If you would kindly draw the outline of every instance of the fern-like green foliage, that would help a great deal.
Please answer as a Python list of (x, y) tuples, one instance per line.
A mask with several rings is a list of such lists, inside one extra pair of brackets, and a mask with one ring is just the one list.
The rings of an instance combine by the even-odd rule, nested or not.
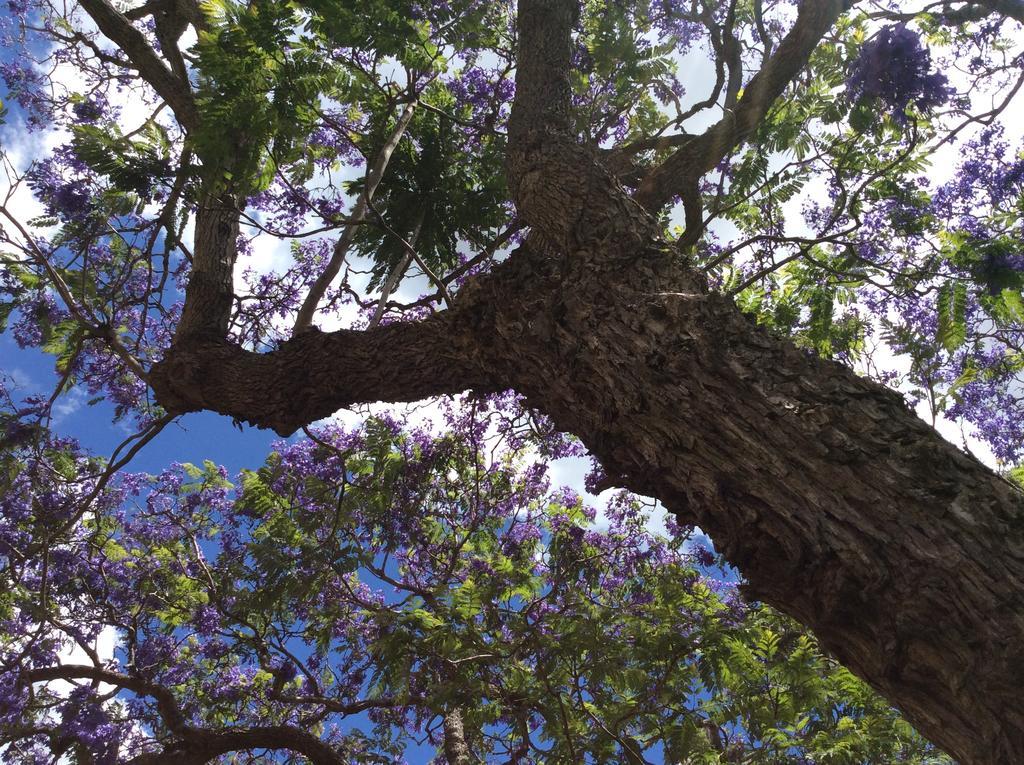
[(967, 285), (962, 282), (948, 282), (940, 288), (938, 299), (938, 313), (937, 340), (945, 349), (951, 352), (956, 350), (965, 342), (967, 334), (966, 314), (967, 304)]
[(268, 186), (277, 167), (297, 160), (316, 121), (321, 97), (344, 85), (344, 78), (324, 55), (317, 39), (300, 31), (310, 23), (294, 5), (261, 0), (245, 5), (230, 3), (209, 3), (203, 7), (211, 26), (200, 34), (197, 49), (200, 83), (197, 104), (203, 116), (200, 129), (194, 133), (192, 147), (201, 162), (204, 182), (215, 190), (228, 189), (239, 194), (253, 193)]
[(152, 119), (131, 137), (123, 137), (115, 124), (83, 124), (74, 126), (72, 142), (77, 155), (94, 171), (108, 178), (114, 190), (135, 195), (141, 203), (149, 201), (158, 185), (169, 182), (172, 171), (170, 157), (171, 146), (165, 129)]
[[(453, 129), (451, 120), (430, 109), (419, 109), (389, 163), (387, 173), (374, 198), (374, 207), (393, 231), (408, 241), (415, 237), (417, 254), (432, 270), (442, 271), (458, 264), (458, 240), (486, 241), (486, 234), (507, 220), (506, 191), (500, 160), (504, 141), (497, 137), (483, 140), (476, 156), (467, 158), (461, 135)], [(389, 230), (379, 226), (360, 227), (355, 243), (356, 251), (374, 260), (371, 286), (378, 286), (405, 255), (405, 247)], [(379, 122), (361, 146), (370, 158), (374, 157), (391, 129), (390, 122)], [(430, 87), (422, 99), (441, 111), (455, 103), (443, 86)], [(365, 178), (359, 178), (350, 184), (350, 193), (360, 194), (365, 187)]]

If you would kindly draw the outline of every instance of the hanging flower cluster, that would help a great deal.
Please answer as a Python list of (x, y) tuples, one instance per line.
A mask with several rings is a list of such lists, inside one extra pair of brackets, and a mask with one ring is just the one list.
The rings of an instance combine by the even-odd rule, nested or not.
[(880, 101), (898, 122), (906, 122), (906, 108), (912, 104), (919, 110), (926, 111), (946, 103), (953, 92), (944, 74), (933, 71), (931, 56), (916, 32), (902, 23), (885, 29), (863, 45), (852, 65), (847, 84), (850, 100), (856, 102), (870, 99)]

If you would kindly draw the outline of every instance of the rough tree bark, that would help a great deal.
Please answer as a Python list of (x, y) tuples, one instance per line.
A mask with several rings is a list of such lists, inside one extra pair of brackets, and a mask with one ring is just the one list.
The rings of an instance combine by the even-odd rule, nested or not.
[[(571, 0), (520, 0), (517, 93), (510, 129), (509, 178), (519, 213), (532, 228), (527, 243), (502, 264), (461, 291), (453, 308), (425, 321), (360, 332), (303, 333), (271, 354), (252, 354), (223, 339), (226, 281), (205, 280), (173, 346), (149, 376), (158, 399), (170, 412), (211, 409), (285, 434), (346, 404), (378, 400), (396, 401), (470, 389), (482, 392), (514, 388), (598, 455), (610, 483), (658, 498), (683, 521), (705, 528), (749, 581), (748, 594), (775, 606), (812, 628), (825, 647), (902, 709), (921, 732), (964, 763), (1012, 763), (1024, 749), (1024, 713), (1018, 697), (1024, 678), (1024, 498), (1013, 486), (949, 444), (908, 410), (898, 395), (755, 327), (729, 300), (709, 293), (700, 276), (662, 239), (648, 212), (685, 187), (746, 136), (845, 7), (843, 0), (803, 2), (796, 26), (736, 105), (735, 114), (698, 141), (689, 141), (642, 185), (634, 200), (589, 150), (576, 144), (568, 133), (570, 33), (576, 6)], [(217, 274), (233, 259), (230, 228), (221, 215), (200, 215), (195, 267)]]
[(474, 760), (466, 740), (462, 714), (460, 709), (456, 707), (449, 710), (444, 717), (443, 724), (445, 756), (449, 765), (471, 765)]

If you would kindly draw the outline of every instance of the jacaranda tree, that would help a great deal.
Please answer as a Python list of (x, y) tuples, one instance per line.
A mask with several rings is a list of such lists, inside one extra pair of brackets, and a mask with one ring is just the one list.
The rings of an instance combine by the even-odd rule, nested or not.
[[(441, 745), (446, 761), (665, 762), (912, 762), (935, 756), (890, 711), (770, 605), (812, 629), (821, 646), (895, 705), (927, 738), (964, 763), (1011, 763), (1024, 748), (1024, 500), (1011, 475), (1024, 454), (1021, 373), (1024, 368), (1024, 171), (1011, 118), (1023, 80), (1020, 0), (719, 0), (451, 2), (304, 0), (150, 0), (142, 4), (9, 0), (2, 28), (10, 127), (59, 131), (56, 149), (30, 163), (6, 160), (10, 190), (0, 209), (0, 316), (18, 344), (54, 355), (52, 396), (4, 394), (0, 716), (7, 757), (202, 762), (218, 757), (372, 761), (394, 757), (416, 731)], [(179, 465), (152, 479), (124, 473), (132, 458), (178, 416), (205, 409), (303, 441), (284, 442), (261, 469), (232, 482), (213, 466)], [(595, 528), (577, 498), (549, 489), (529, 462), (584, 448), (596, 459), (590, 490), (620, 487), (657, 500), (676, 518), (671, 539), (645, 532), (640, 500), (621, 494)], [(85, 389), (137, 432), (108, 460), (91, 456), (52, 427), (61, 397)], [(466, 394), (443, 436), (376, 419), (355, 431), (314, 424), (345, 406)], [(685, 536), (698, 524), (744, 576), (748, 607), (703, 579)], [(943, 439), (911, 410), (906, 399), (987, 441), (1003, 476)], [(29, 188), (43, 214), (27, 220), (16, 203)], [(260, 258), (267, 241), (286, 243), (287, 257)], [(116, 636), (111, 657), (92, 647), (100, 633)], [(528, 437), (507, 422), (535, 422)]]
[[(329, 764), (418, 762), (405, 751), (412, 741), (435, 745), (438, 763), (511, 762), (635, 763), (946, 762), (861, 681), (826, 657), (796, 625), (764, 607), (743, 605), (732, 588), (697, 571), (710, 552), (685, 549), (686, 533), (660, 538), (645, 530), (646, 514), (636, 499), (621, 493), (609, 504), (606, 530), (591, 528), (592, 514), (572, 490), (549, 488), (543, 464), (524, 462), (527, 441), (506, 429), (500, 448), (487, 439), (487, 419), (474, 408), (450, 420), (446, 436), (404, 430), (393, 419), (372, 419), (356, 432), (329, 426), (272, 454), (263, 467), (232, 484), (217, 466), (174, 465), (159, 476), (128, 475), (79, 522), (74, 515), (91, 483), (89, 468), (70, 446), (49, 439), (4, 465), (11, 476), (4, 516), (15, 521), (5, 539), (22, 551), (8, 560), (15, 584), (6, 598), (0, 730), (5, 762), (209, 762), (252, 758)], [(117, 657), (97, 655), (96, 638), (105, 630), (119, 636)], [(41, 523), (69, 530), (39, 550)], [(68, 659), (67, 645), (78, 646), (82, 659)]]

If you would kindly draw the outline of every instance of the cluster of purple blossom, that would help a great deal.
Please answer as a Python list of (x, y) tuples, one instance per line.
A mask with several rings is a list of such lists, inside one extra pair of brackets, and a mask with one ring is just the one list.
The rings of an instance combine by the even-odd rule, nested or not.
[[(202, 727), (227, 714), (242, 724), (291, 724), (347, 706), (370, 709), (377, 724), (413, 731), (430, 717), (433, 679), (449, 659), (435, 656), (431, 634), (442, 625), (504, 654), (530, 633), (553, 641), (568, 613), (585, 603), (617, 618), (642, 618), (663, 569), (693, 567), (684, 534), (668, 541), (650, 533), (643, 504), (623, 492), (610, 501), (607, 529), (592, 526), (596, 513), (569, 487), (551, 490), (543, 463), (517, 464), (538, 442), (519, 435), (515, 452), (496, 447), (493, 422), (510, 437), (509, 423), (524, 421), (516, 398), (500, 394), (481, 406), (450, 406), (443, 415), (450, 430), (439, 435), (384, 416), (354, 430), (326, 425), (310, 439), (280, 443), (261, 471), (244, 473), (235, 486), (218, 466), (173, 465), (156, 477), (125, 473), (81, 514), (84, 497), (95, 488), (98, 468), (73, 442), (46, 440), (5, 452), (20, 468), (0, 500), (0, 576), (15, 576), (16, 609), (1, 625), (11, 647), (0, 659), (0, 687), (7, 719), (36, 720), (42, 732), (50, 719), (98, 763), (113, 763), (151, 748), (139, 725), (160, 731), (167, 722), (138, 686), (173, 688), (174, 703), (190, 726)], [(88, 684), (74, 686), (70, 694), (27, 693), (33, 671), (60, 678), (61, 652), (71, 645), (87, 646), (111, 628), (120, 636), (114, 655), (91, 659), (115, 686), (125, 670), (137, 681), (121, 688), (120, 702), (105, 700)], [(368, 677), (386, 670), (387, 646), (398, 640), (419, 654), (403, 704), (373, 704)], [(738, 628), (743, 615), (727, 587), (721, 624)], [(18, 753), (46, 749), (44, 738), (29, 734), (17, 742)], [(59, 620), (26, 607), (44, 591)], [(50, 475), (61, 459), (79, 466), (60, 484)], [(318, 684), (325, 671), (335, 679), (330, 687)], [(255, 634), (249, 628), (253, 619), (266, 620)], [(708, 579), (709, 593), (723, 587)]]
[[(1017, 349), (1024, 338), (1024, 315), (1016, 308), (1024, 282), (1024, 252), (1019, 245), (1024, 228), (1019, 212), (1024, 163), (1003, 138), (1003, 130), (995, 125), (981, 131), (966, 144), (962, 159), (951, 179), (934, 190), (926, 212), (942, 224), (939, 239), (944, 242), (945, 258), (924, 276), (935, 284), (963, 284), (965, 299), (957, 318), (963, 325), (963, 343), (958, 347), (943, 348), (936, 341), (941, 332), (938, 295), (884, 296), (873, 290), (874, 311), (899, 316), (898, 325), (904, 328), (902, 348), (916, 358), (911, 376), (923, 396), (933, 400), (936, 411), (951, 419), (966, 421), (1004, 464), (1012, 464), (1024, 456), (1024, 436), (1020, 368)], [(929, 252), (929, 242), (922, 237), (905, 242), (906, 253)]]
[(919, 34), (904, 23), (882, 29), (861, 47), (851, 67), (847, 83), (850, 99), (856, 101), (876, 99), (886, 106), (897, 123), (907, 120), (906, 109), (912, 104), (922, 112), (946, 104), (953, 92), (944, 74), (933, 71), (930, 52), (922, 45)]

